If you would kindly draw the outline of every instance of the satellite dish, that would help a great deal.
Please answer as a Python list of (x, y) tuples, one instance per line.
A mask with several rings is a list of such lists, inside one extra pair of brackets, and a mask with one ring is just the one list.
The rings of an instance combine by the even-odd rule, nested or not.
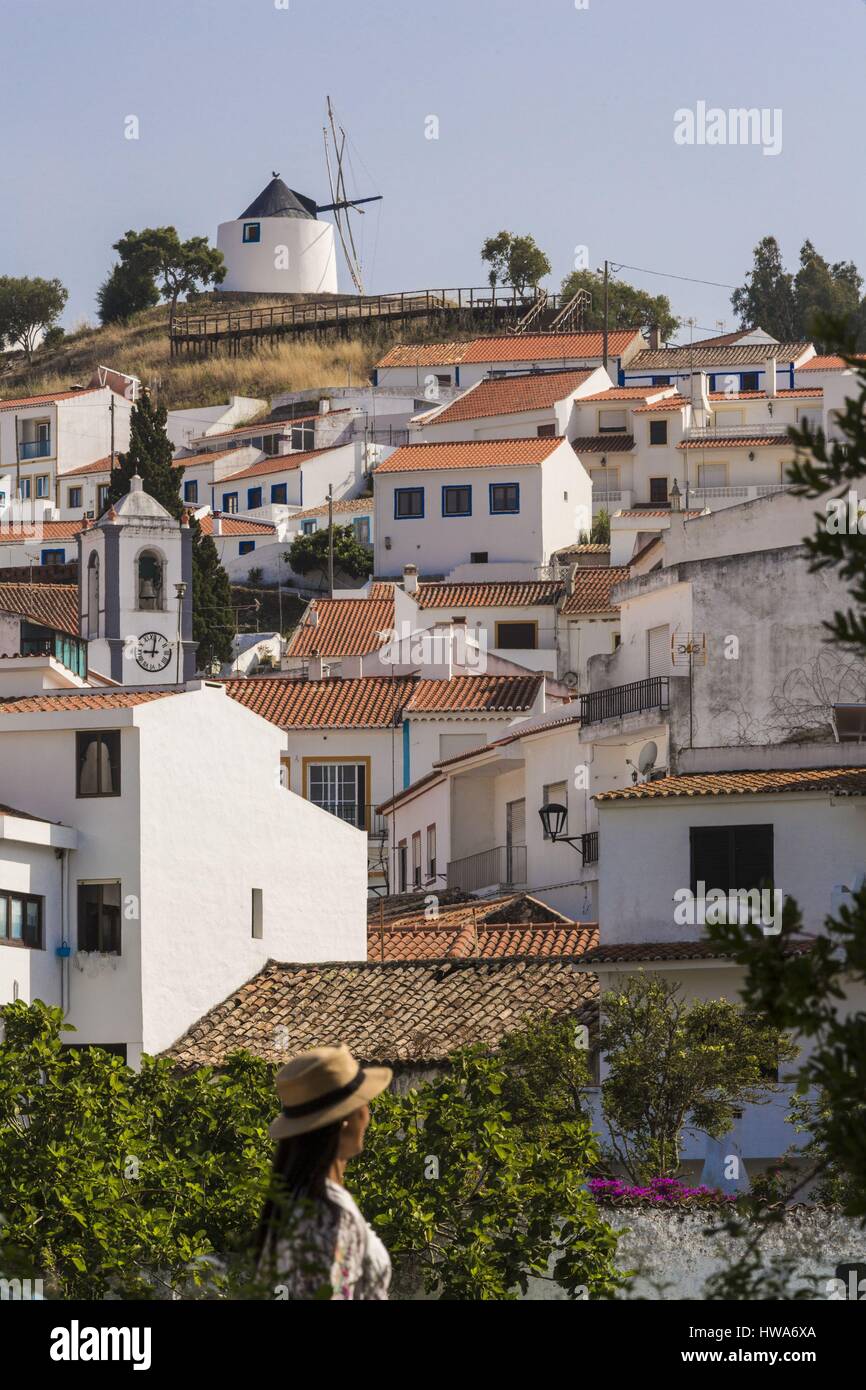
[(641, 774), (645, 776), (653, 769), (658, 755), (658, 749), (655, 741), (649, 741), (643, 747), (640, 752), (638, 759), (638, 767)]
[(563, 684), (570, 688), (574, 688), (579, 683), (579, 678), (576, 672), (568, 670), (562, 678)]

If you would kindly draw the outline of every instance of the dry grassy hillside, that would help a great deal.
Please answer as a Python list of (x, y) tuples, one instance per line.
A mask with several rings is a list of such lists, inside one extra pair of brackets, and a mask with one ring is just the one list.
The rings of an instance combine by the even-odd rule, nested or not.
[[(0, 364), (0, 398), (60, 389), (87, 380), (97, 365), (105, 365), (139, 377), (168, 409), (225, 402), (231, 393), (268, 398), (279, 391), (331, 385), (360, 384), (366, 380), (375, 361), (399, 335), (386, 333), (343, 340), (276, 340), (273, 347), (261, 346), (236, 358), (225, 355), (198, 358), (169, 356), (167, 305), (137, 315), (129, 324), (83, 329), (67, 336), (56, 348), (38, 350), (29, 369), (21, 353)], [(190, 307), (191, 311), (225, 305), (218, 297), (203, 296)], [(244, 306), (284, 302), (262, 297), (259, 301), (244, 300)]]

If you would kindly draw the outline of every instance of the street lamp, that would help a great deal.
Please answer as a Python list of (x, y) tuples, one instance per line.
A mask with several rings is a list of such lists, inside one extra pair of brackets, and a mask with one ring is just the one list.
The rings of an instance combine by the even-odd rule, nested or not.
[(187, 583), (182, 581), (175, 583), (175, 590), (177, 598), (177, 632), (176, 655), (176, 684), (180, 684), (180, 661), (182, 645), (182, 611), (183, 599), (187, 590)]
[(569, 837), (563, 835), (567, 820), (567, 807), (557, 803), (549, 803), (539, 808), (539, 814), (543, 827), (545, 836), (551, 840), (567, 839)]

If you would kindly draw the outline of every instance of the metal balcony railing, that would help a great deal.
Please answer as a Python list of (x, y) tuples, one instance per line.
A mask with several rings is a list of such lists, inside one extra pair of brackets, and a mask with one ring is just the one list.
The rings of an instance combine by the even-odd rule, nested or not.
[(684, 438), (689, 439), (777, 437), (782, 441), (788, 437), (789, 427), (786, 423), (766, 422), (725, 426), (720, 422), (705, 426), (690, 426), (684, 432)]
[(447, 865), (447, 886), (469, 892), (496, 885), (503, 889), (526, 883), (526, 845), (520, 845), (495, 847), (451, 862)]
[(372, 837), (385, 838), (387, 834), (387, 825), (386, 818), (377, 812), (374, 805), (361, 803), (355, 801), (310, 797), (313, 804), (360, 830), (364, 830)]
[(52, 452), (50, 438), (45, 440), (25, 441), (19, 441), (19, 457), (22, 461), (39, 458), (50, 457)]
[(599, 846), (598, 831), (583, 833), (580, 838), (580, 850), (584, 865), (598, 862), (599, 854)]
[(643, 680), (589, 693), (582, 696), (580, 713), (582, 722), (588, 724), (608, 719), (655, 709), (667, 709), (669, 702), (669, 677), (654, 676)]

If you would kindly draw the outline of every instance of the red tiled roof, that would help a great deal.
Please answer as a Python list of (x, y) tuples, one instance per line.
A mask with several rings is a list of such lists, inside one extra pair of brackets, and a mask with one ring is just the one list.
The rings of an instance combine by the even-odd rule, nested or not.
[(545, 581), (515, 581), (472, 583), (419, 582), (416, 598), (420, 609), (476, 607), (516, 607), (548, 605), (554, 603), (563, 586), (562, 581), (549, 580)]
[[(491, 362), (591, 359), (604, 357), (603, 333), (591, 331), (582, 333), (501, 335), (477, 338), (469, 344), (461, 362), (466, 364), (480, 364)], [(639, 330), (635, 328), (611, 331), (608, 338), (608, 354), (614, 357), (621, 355), (641, 336)]]
[(580, 405), (590, 403), (624, 401), (645, 401), (651, 397), (657, 396), (660, 401), (671, 396), (674, 391), (672, 386), (631, 386), (627, 387), (612, 387), (594, 394), (580, 398)]
[(442, 922), (440, 913), (440, 921), (416, 926), (387, 925), (381, 933), (372, 921), (368, 926), (368, 961), (379, 961), (455, 959), (493, 959), (579, 957), (598, 944), (598, 928), (593, 924), (538, 923), (521, 925), (487, 925), (480, 920), (474, 929), (471, 921), (447, 925)]
[(415, 471), (430, 469), (460, 469), (478, 467), (538, 466), (564, 442), (559, 436), (542, 438), (421, 443), (402, 446), (376, 467), (374, 477), (383, 473)]
[(276, 677), (231, 678), (225, 682), (227, 693), (241, 704), (281, 728), (387, 728), (398, 722), (413, 686), (413, 677), (401, 676), (393, 678), (383, 676), (348, 679), (331, 678), (313, 681)]
[(470, 343), (463, 341), (420, 344), (396, 344), (375, 364), (376, 368), (453, 365), (462, 362)]
[(807, 341), (760, 344), (740, 344), (705, 346), (698, 343), (676, 347), (643, 350), (630, 361), (627, 371), (635, 374), (650, 371), (664, 372), (677, 368), (684, 371), (708, 369), (714, 374), (722, 372), (725, 367), (750, 366), (762, 366), (771, 355), (781, 364), (796, 363), (811, 347)]
[(132, 707), (175, 694), (175, 690), (123, 690), (99, 692), (78, 690), (68, 693), (0, 699), (0, 715), (43, 712), (57, 712), (89, 710), (107, 710)]
[(826, 371), (840, 371), (848, 369), (848, 365), (842, 357), (831, 355), (818, 355), (801, 364), (796, 370), (797, 372)]
[[(275, 527), (270, 523), (247, 519), (228, 514), (222, 513), (219, 518), (221, 522), (221, 534), (235, 536), (253, 533), (258, 534), (262, 533), (275, 534)], [(211, 536), (214, 534), (212, 513), (208, 513), (198, 518), (203, 534)]]
[(417, 680), (405, 709), (413, 713), (433, 713), (457, 711), (494, 713), (527, 710), (534, 703), (545, 677), (540, 672), (523, 676), (505, 675), (460, 675), (449, 678)]
[(431, 426), (478, 418), (527, 412), (548, 408), (572, 393), (592, 375), (593, 369), (539, 373), (531, 376), (485, 380), (472, 387), (428, 422)]
[(629, 434), (616, 432), (589, 436), (578, 437), (571, 440), (571, 445), (576, 454), (587, 453), (610, 453), (631, 452), (634, 448), (634, 437)]
[[(647, 509), (627, 509), (621, 510), (615, 515), (630, 518), (660, 518), (671, 517), (671, 508)], [(703, 515), (703, 509), (683, 509), (680, 514), (686, 517), (695, 517)]]
[(658, 413), (664, 411), (680, 410), (691, 402), (689, 398), (678, 394), (674, 394), (660, 401), (635, 407), (632, 413)]
[(753, 437), (731, 436), (715, 436), (704, 438), (683, 439), (675, 446), (679, 450), (697, 449), (732, 448), (749, 448), (769, 446), (776, 447), (791, 447), (787, 437), (778, 435), (762, 435), (757, 431)]
[(183, 457), (175, 457), (172, 461), (172, 468), (186, 468), (206, 463), (210, 463), (233, 454), (240, 452), (234, 449), (228, 449), (223, 451), (203, 452)]
[(246, 467), (238, 472), (218, 479), (219, 485), (249, 477), (295, 470), (308, 461), (319, 457), (327, 453), (347, 446), (337, 444), (318, 449), (289, 453), (264, 459)]
[[(384, 597), (349, 599), (317, 599), (308, 610), (304, 620), (294, 631), (287, 654), (293, 657), (306, 657), (314, 654), (324, 657), (361, 655), (378, 650), (388, 640), (386, 635), (394, 628), (394, 603), (393, 588), (389, 588), (389, 593)], [(313, 613), (317, 615), (318, 621), (315, 626), (310, 620)]]
[(595, 796), (596, 801), (662, 799), (677, 797), (788, 793), (817, 793), (859, 796), (866, 795), (866, 766), (834, 768), (723, 772), (679, 775), (599, 794)]
[(0, 400), (0, 411), (52, 403), (86, 395), (106, 388), (101, 386), (77, 388), (50, 393), (37, 394), (29, 397)]
[(573, 592), (567, 595), (560, 608), (563, 615), (570, 616), (593, 613), (616, 612), (618, 608), (611, 602), (611, 592), (615, 586), (628, 580), (630, 573), (629, 566), (579, 566), (573, 572)]
[(111, 472), (111, 456), (109, 455), (97, 460), (70, 470), (64, 471), (58, 475), (60, 480), (64, 480), (68, 478), (73, 477), (96, 473), (107, 472)]
[[(374, 505), (374, 498), (369, 495), (352, 499), (333, 499), (333, 514), (363, 514), (371, 511)], [(328, 515), (328, 504), (324, 503), (292, 514), (291, 520), (295, 520)]]
[[(708, 393), (710, 400), (717, 401), (769, 400), (774, 398), (768, 396), (765, 391), (755, 391), (723, 392), (713, 391)], [(785, 388), (776, 390), (776, 396), (780, 398), (813, 397), (821, 397), (823, 393), (823, 387), (815, 386), (813, 387)]]
[(83, 520), (60, 521), (56, 520), (35, 520), (31, 522), (9, 522), (4, 525), (2, 540), (4, 546), (26, 541), (41, 540), (45, 541), (71, 539), (89, 525)]
[[(580, 960), (582, 965), (657, 961), (710, 960), (731, 958), (706, 939), (682, 941), (613, 943), (588, 949)], [(787, 955), (804, 954), (812, 948), (813, 942), (811, 938), (789, 939), (782, 943), (782, 952)], [(780, 938), (764, 938), (772, 942)]]
[(0, 610), (16, 613), (37, 624), (75, 636), (80, 635), (78, 612), (78, 586), (73, 584), (35, 584), (0, 582)]
[(239, 435), (250, 434), (254, 435), (281, 432), (299, 419), (306, 419), (318, 415), (319, 411), (312, 411), (307, 415), (296, 417), (292, 419), (268, 420), (245, 424), (240, 426), (210, 434), (202, 434), (189, 436), (199, 442), (234, 437)]

